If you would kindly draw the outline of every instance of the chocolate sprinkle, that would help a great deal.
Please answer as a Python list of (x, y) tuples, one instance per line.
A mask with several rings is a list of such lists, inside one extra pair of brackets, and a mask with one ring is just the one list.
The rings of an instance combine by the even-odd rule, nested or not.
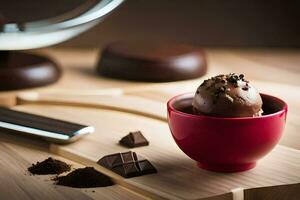
[(57, 183), (55, 184), (60, 185), (67, 186), (77, 188), (85, 188), (100, 187), (104, 187), (114, 185), (114, 184), (110, 177), (107, 176), (97, 171), (92, 167), (86, 167), (84, 168), (80, 168), (75, 170), (71, 172), (65, 176), (59, 176), (53, 179)]
[(28, 168), (28, 171), (33, 174), (41, 175), (54, 174), (60, 174), (71, 170), (71, 166), (64, 162), (59, 160), (54, 159), (50, 157), (45, 160), (41, 162), (37, 162), (36, 164), (32, 164), (32, 166)]
[(200, 86), (205, 86), (207, 84), (208, 80), (204, 80)]
[[(211, 90), (212, 88), (211, 94), (213, 98), (213, 103), (215, 104), (221, 95), (226, 93), (226, 91), (230, 91), (230, 85), (236, 88), (239, 87), (239, 81), (242, 81), (246, 83), (246, 86), (242, 87), (243, 90), (248, 90), (250, 86), (248, 85), (248, 81), (244, 79), (244, 74), (240, 74), (238, 75), (234, 73), (229, 73), (231, 74), (223, 75), (223, 74), (213, 77), (210, 79), (205, 80), (200, 86), (201, 87), (205, 87), (205, 90)], [(195, 93), (199, 94), (198, 92)]]
[(239, 76), (234, 73), (230, 73), (227, 78), (227, 80), (233, 84), (234, 84), (234, 87), (238, 87), (237, 83), (239, 80), (244, 81), (244, 76), (245, 75), (241, 74)]

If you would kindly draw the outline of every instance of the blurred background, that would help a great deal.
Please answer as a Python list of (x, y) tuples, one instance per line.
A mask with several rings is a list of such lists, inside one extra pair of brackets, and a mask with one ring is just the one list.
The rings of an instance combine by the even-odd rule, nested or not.
[[(228, 0), (226, 1), (214, 0), (128, 0), (115, 11), (105, 20), (90, 30), (73, 39), (58, 45), (66, 47), (101, 47), (105, 44), (115, 40), (134, 39), (152, 39), (183, 42), (201, 46), (212, 47), (210, 46), (225, 47), (300, 47), (300, 1), (284, 0), (277, 0), (269, 1), (253, 0), (249, 1), (243, 0)], [(57, 0), (47, 1), (43, 0), (39, 1), (25, 0), (26, 1), (11, 0), (1, 4), (0, 12), (2, 20), (17, 21), (29, 21), (39, 19), (46, 18), (60, 14), (72, 9), (86, 1), (87, 0)], [(46, 8), (41, 11), (41, 7)]]

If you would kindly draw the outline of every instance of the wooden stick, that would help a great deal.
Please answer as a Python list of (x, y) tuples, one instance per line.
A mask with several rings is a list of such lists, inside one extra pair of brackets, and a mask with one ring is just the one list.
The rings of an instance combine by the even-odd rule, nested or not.
[[(170, 83), (149, 83), (149, 85), (141, 85), (128, 88), (120, 89), (122, 88), (113, 88), (91, 89), (87, 89), (89, 90), (81, 89), (57, 88), (53, 89), (48, 89), (44, 92), (43, 90), (38, 92), (40, 94), (50, 95), (51, 94), (55, 95), (74, 96), (107, 96), (118, 96), (126, 94), (135, 94), (135, 93), (151, 91), (171, 90), (175, 88), (187, 88), (189, 87), (194, 88), (199, 82), (198, 78), (197, 80), (193, 80), (177, 82), (174, 86), (174, 82)], [(35, 91), (31, 91), (29, 92), (24, 92), (20, 93), (20, 95), (24, 95), (27, 93), (29, 94), (36, 93)], [(184, 92), (183, 90), (182, 93)]]
[(81, 96), (63, 95), (46, 94), (34, 92), (28, 92), (24, 93), (20, 93), (17, 97), (17, 104), (30, 104), (37, 103), (42, 104), (63, 105), (67, 106), (88, 107), (98, 108), (130, 113), (147, 117), (163, 121), (167, 121), (167, 116), (166, 105), (159, 102), (139, 97), (122, 95), (123, 96), (97, 96), (99, 97)]
[(0, 96), (0, 106), (3, 107), (11, 107), (15, 105), (16, 105), (16, 95), (9, 93), (11, 94), (6, 93), (2, 93)]

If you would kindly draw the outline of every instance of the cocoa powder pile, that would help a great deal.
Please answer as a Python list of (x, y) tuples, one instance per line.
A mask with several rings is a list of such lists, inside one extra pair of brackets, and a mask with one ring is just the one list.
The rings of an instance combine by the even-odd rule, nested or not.
[(84, 168), (80, 168), (75, 170), (71, 172), (65, 176), (59, 176), (53, 179), (57, 183), (55, 184), (60, 185), (67, 186), (77, 188), (85, 188), (100, 187), (104, 187), (114, 185), (114, 184), (111, 179), (107, 176), (97, 171), (92, 167), (86, 167)]
[(50, 157), (45, 160), (41, 162), (37, 162), (36, 164), (32, 164), (32, 166), (28, 168), (28, 170), (31, 174), (38, 175), (56, 174), (60, 174), (71, 170), (71, 166), (68, 164), (62, 161), (54, 159), (51, 157)]

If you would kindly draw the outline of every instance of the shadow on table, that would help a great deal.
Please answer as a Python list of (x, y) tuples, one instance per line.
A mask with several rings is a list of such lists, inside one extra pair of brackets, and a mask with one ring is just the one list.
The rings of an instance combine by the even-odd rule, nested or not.
[(0, 129), (0, 143), (7, 143), (14, 144), (26, 147), (33, 149), (35, 149), (47, 152), (49, 151), (49, 143), (46, 141), (45, 141), (38, 137), (31, 136), (25, 133), (18, 132), (4, 129)]

